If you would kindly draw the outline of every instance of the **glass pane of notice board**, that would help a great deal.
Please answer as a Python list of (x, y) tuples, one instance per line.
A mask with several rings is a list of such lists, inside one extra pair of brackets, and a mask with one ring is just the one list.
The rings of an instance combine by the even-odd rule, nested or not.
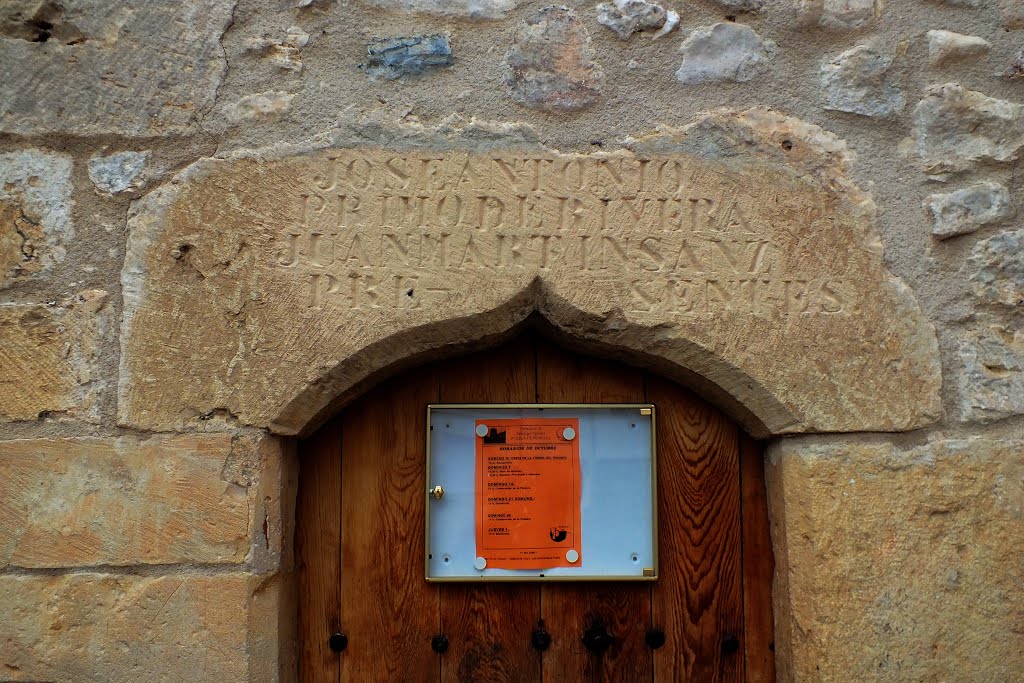
[(426, 577), (428, 581), (549, 580), (654, 580), (657, 576), (655, 413), (653, 404), (583, 405), (541, 404), (494, 405), (429, 405), (426, 509)]

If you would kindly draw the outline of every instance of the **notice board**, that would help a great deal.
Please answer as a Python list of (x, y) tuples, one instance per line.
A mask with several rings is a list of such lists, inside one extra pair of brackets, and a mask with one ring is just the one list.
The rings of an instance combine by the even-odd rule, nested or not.
[(556, 580), (656, 580), (657, 576), (655, 412), (652, 404), (578, 405), (550, 404), (482, 405), (429, 405), (428, 410), (426, 573), (427, 581)]

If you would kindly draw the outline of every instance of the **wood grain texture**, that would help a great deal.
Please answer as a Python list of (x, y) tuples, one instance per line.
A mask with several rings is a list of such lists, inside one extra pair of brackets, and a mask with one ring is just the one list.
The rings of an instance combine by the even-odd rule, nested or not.
[[(644, 640), (651, 618), (650, 584), (551, 584), (542, 585), (542, 614), (547, 630), (552, 634), (552, 646), (542, 659), (543, 681), (579, 681), (588, 683), (649, 682), (652, 676), (652, 655)], [(539, 402), (591, 403), (644, 402), (644, 380), (642, 371), (620, 365), (574, 354), (542, 341), (537, 346), (537, 390)], [(583, 647), (581, 638), (584, 631), (593, 624), (602, 624), (614, 638), (613, 646), (602, 655), (592, 654)]]
[(430, 368), (410, 372), (377, 388), (343, 413), (342, 444), (342, 620), (350, 642), (342, 657), (341, 681), (438, 681), (439, 671), (438, 655), (431, 649), (431, 639), (439, 630), (438, 588), (425, 582), (423, 574), (425, 495), (425, 455), (426, 405), (437, 398), (437, 376)]
[(763, 451), (760, 445), (746, 434), (740, 433), (743, 557), (744, 614), (746, 682), (751, 683), (774, 683), (775, 677), (772, 596), (774, 561), (771, 543), (765, 484)]
[(298, 585), (300, 654), (299, 661), (299, 680), (303, 683), (338, 683), (340, 675), (339, 655), (329, 650), (328, 637), (340, 629), (340, 608), (341, 436), (341, 420), (335, 419), (324, 426), (309, 440), (300, 444), (300, 479), (296, 510), (296, 564)]
[[(738, 429), (718, 413), (677, 386), (662, 379), (649, 377), (647, 397), (656, 405), (659, 497), (659, 561), (662, 571), (652, 591), (652, 612), (654, 624), (663, 628), (667, 638), (665, 646), (654, 652), (655, 681), (743, 681), (743, 612), (739, 472)], [(723, 641), (730, 637), (738, 640), (738, 650), (730, 654), (723, 653)]]
[[(540, 588), (534, 584), (443, 584), (441, 588), (441, 625), (450, 642), (450, 650), (442, 658), (442, 683), (504, 683), (540, 680), (540, 654), (531, 647), (530, 637), (540, 617)], [(454, 360), (439, 368), (441, 402), (532, 402), (536, 400), (535, 365), (535, 347), (532, 338), (520, 338), (505, 346), (485, 353)]]

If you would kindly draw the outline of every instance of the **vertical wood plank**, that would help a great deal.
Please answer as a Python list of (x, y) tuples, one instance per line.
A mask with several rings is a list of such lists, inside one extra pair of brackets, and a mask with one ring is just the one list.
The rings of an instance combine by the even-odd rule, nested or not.
[(667, 638), (665, 646), (654, 652), (655, 681), (667, 683), (678, 681), (743, 681), (743, 613), (738, 432), (736, 426), (677, 386), (659, 378), (648, 378), (648, 400), (656, 405), (659, 497), (659, 547), (660, 577), (652, 591), (652, 611), (654, 624), (663, 628)]
[[(539, 618), (540, 608), (539, 586), (530, 584), (446, 584), (441, 586), (441, 623), (451, 647), (442, 658), (441, 679), (444, 683), (493, 683), (538, 681), (540, 677), (540, 655), (531, 646), (531, 634)], [(452, 361), (439, 369), (441, 402), (533, 402), (536, 396), (534, 343), (531, 338), (523, 337), (502, 348)]]
[(742, 512), (744, 611), (746, 682), (751, 683), (774, 683), (775, 677), (772, 596), (774, 561), (771, 543), (765, 483), (763, 451), (760, 445), (746, 434), (740, 433)]
[[(612, 584), (596, 583), (570, 584), (551, 583), (542, 586), (542, 616), (553, 643), (542, 659), (543, 680), (552, 682), (571, 681), (611, 683), (650, 682), (652, 675), (652, 656), (644, 640), (651, 618), (650, 588), (648, 584)], [(570, 353), (545, 342), (538, 342), (537, 363), (538, 401), (563, 403), (642, 402), (644, 398), (643, 373), (638, 370)], [(582, 646), (582, 634), (590, 625), (602, 623), (614, 639), (612, 647), (602, 655), (592, 654)]]
[(302, 683), (338, 683), (340, 674), (339, 656), (328, 647), (328, 637), (340, 629), (340, 552), (341, 490), (340, 486), (341, 464), (341, 421), (336, 419), (323, 427), (309, 440), (301, 444), (300, 479), (296, 511), (296, 546), (301, 654), (299, 661), (299, 676)]
[(341, 681), (438, 681), (439, 665), (430, 643), (439, 628), (438, 590), (425, 582), (423, 575), (424, 540), (426, 405), (437, 399), (437, 375), (428, 368), (409, 373), (374, 390), (344, 412), (342, 434), (342, 620), (350, 642), (342, 657)]

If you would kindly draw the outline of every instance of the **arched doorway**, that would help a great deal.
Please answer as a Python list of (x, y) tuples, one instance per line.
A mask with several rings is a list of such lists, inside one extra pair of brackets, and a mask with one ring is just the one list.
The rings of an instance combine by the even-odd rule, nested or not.
[[(529, 332), (495, 349), (414, 369), (369, 391), (302, 443), (296, 545), (299, 572), (300, 676), (302, 681), (659, 681), (765, 681), (774, 679), (771, 597), (772, 563), (760, 447), (725, 416), (674, 383), (639, 369), (566, 351), (544, 338)], [(430, 403), (590, 403), (646, 401), (658, 406), (658, 498), (660, 577), (654, 584), (576, 583), (546, 584), (428, 584), (423, 577), (425, 406)], [(592, 652), (583, 642), (584, 633), (597, 626), (612, 638), (604, 652)], [(541, 627), (552, 638), (548, 650), (537, 650), (532, 635)], [(435, 635), (446, 638), (447, 650), (438, 655)]]

